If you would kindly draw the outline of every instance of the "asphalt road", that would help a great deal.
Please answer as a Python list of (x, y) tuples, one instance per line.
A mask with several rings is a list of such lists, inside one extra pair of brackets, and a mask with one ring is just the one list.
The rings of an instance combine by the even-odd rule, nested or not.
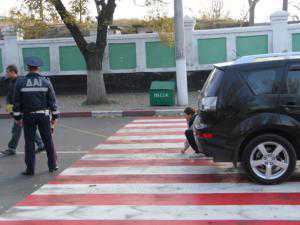
[[(69, 166), (83, 156), (88, 150), (93, 148), (112, 134), (130, 121), (130, 119), (118, 118), (68, 118), (60, 120), (55, 133), (55, 143), (59, 158), (59, 165), (60, 169), (57, 173), (52, 175), (48, 173), (46, 157), (45, 152), (37, 156), (36, 175), (30, 178), (20, 175), (24, 168), (24, 141), (22, 136), (18, 149), (18, 154), (15, 156), (0, 158), (0, 214), (4, 211), (23, 199), (42, 185), (53, 179), (53, 177)], [(4, 150), (10, 137), (10, 131), (13, 120), (0, 120), (0, 150)]]

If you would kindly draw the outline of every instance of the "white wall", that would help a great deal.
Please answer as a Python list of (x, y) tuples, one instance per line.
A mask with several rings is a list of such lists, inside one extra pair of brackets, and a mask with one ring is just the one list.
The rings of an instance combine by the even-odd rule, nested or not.
[[(300, 24), (294, 24), (288, 25), (287, 21), (288, 17), (286, 13), (279, 11), (271, 15), (271, 25), (265, 26), (241, 27), (205, 30), (194, 31), (195, 20), (189, 18), (185, 18), (185, 31), (186, 39), (187, 61), (187, 67), (189, 71), (208, 70), (212, 68), (212, 64), (200, 64), (198, 58), (198, 51), (197, 40), (201, 39), (220, 38), (226, 38), (227, 61), (235, 60), (237, 58), (236, 51), (236, 37), (247, 36), (268, 35), (268, 48), (270, 53), (275, 52), (292, 51), (292, 35), (296, 33), (300, 33)], [(68, 75), (85, 74), (85, 71), (61, 71), (59, 60), (59, 47), (64, 46), (74, 46), (75, 44), (72, 38), (43, 39), (39, 40), (23, 40), (15, 36), (8, 32), (5, 36), (4, 41), (0, 41), (0, 48), (2, 51), (2, 60), (4, 69), (8, 65), (14, 63), (23, 69), (23, 63), (22, 48), (49, 47), (50, 51), (50, 71), (45, 73), (49, 75)], [(109, 35), (108, 39), (108, 43), (136, 43), (136, 68), (132, 69), (124, 69), (112, 70), (109, 64), (109, 58), (107, 50), (104, 58), (103, 67), (106, 73), (124, 73), (147, 72), (164, 72), (175, 71), (175, 67), (165, 68), (147, 68), (146, 61), (146, 50), (145, 46), (146, 42), (155, 41), (159, 41), (158, 34), (133, 34), (131, 35)], [(90, 41), (95, 40), (95, 37), (86, 37)]]

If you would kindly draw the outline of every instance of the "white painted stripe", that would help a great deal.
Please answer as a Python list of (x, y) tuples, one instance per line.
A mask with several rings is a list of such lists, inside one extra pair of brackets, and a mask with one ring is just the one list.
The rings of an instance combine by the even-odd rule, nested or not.
[(50, 206), (46, 207), (38, 206), (26, 206), (14, 207), (1, 217), (0, 220), (16, 220), (20, 221), (29, 220), (82, 220), (88, 221), (95, 220), (107, 220), (108, 225), (110, 220), (193, 220), (275, 220), (284, 220), (293, 221), (300, 220), (300, 205), (227, 205), (223, 206), (217, 205), (193, 206), (125, 206), (78, 206), (74, 205), (72, 206)]
[(55, 194), (59, 195), (78, 194), (208, 194), (217, 193), (221, 194), (230, 193), (300, 193), (299, 187), (300, 183), (298, 182), (291, 182), (278, 185), (268, 186), (251, 183), (164, 183), (155, 183), (149, 184), (145, 183), (111, 184), (48, 184), (43, 186), (33, 194), (35, 195), (48, 195)]
[(172, 132), (181, 131), (183, 132), (187, 129), (185, 128), (164, 128), (148, 129), (129, 129), (123, 128), (125, 129), (121, 129), (116, 133), (151, 133), (168, 132)]
[(107, 139), (110, 140), (167, 140), (178, 139), (182, 139), (186, 137), (183, 135), (154, 135), (152, 136), (113, 136)]
[(203, 159), (207, 159), (209, 158), (202, 156), (204, 155), (188, 154), (183, 154), (177, 153), (179, 154), (173, 153), (159, 153), (151, 154), (151, 150), (149, 150), (149, 155), (148, 153), (144, 154), (90, 154), (86, 155), (81, 159), (84, 160), (93, 160), (97, 161), (116, 160), (146, 160), (165, 159), (199, 159), (199, 158)]
[(131, 123), (125, 126), (126, 127), (128, 128), (133, 127), (142, 127), (140, 128), (145, 127), (162, 127), (173, 126), (175, 127), (180, 126), (178, 127), (186, 125), (184, 126), (188, 126), (187, 125), (186, 121), (185, 123), (163, 123), (159, 124), (155, 123), (151, 124), (152, 123), (142, 124), (133, 124)]
[(174, 149), (172, 148), (176, 149), (176, 148), (180, 149), (184, 147), (184, 143), (140, 143), (136, 144), (101, 144), (96, 147), (96, 150), (104, 150), (102, 149), (109, 150), (114, 150), (131, 149)]
[(147, 123), (152, 122), (186, 122), (186, 120), (184, 119), (138, 119), (133, 121), (134, 122), (143, 122)]
[(28, 88), (30, 87), (26, 87), (24, 88), (23, 88), (19, 91), (24, 92), (47, 92), (48, 90), (47, 86), (46, 88), (40, 87), (36, 87)]
[[(88, 151), (58, 151), (55, 153), (60, 154), (86, 154), (90, 152)], [(23, 155), (26, 153), (22, 152), (18, 152), (17, 154)]]
[(154, 166), (132, 167), (134, 166), (128, 167), (72, 167), (67, 169), (61, 173), (61, 175), (70, 176), (78, 176), (83, 175), (87, 176), (94, 175), (142, 175), (165, 174), (220, 174), (237, 173), (241, 171), (232, 169), (232, 165), (229, 164), (227, 167), (222, 165), (217, 167), (218, 166)]

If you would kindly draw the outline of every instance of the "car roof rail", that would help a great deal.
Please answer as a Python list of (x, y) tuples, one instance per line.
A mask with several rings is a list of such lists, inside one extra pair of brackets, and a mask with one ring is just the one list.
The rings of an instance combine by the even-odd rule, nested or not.
[(284, 53), (277, 53), (263, 54), (255, 55), (243, 56), (234, 61), (233, 64), (242, 64), (258, 62), (273, 61), (281, 60), (296, 59), (300, 59), (300, 52), (288, 52)]

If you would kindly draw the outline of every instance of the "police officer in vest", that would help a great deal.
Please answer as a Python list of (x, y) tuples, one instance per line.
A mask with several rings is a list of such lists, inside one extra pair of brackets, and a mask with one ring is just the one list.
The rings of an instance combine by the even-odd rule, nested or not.
[(50, 81), (39, 74), (40, 68), (43, 64), (42, 60), (36, 57), (29, 57), (25, 59), (25, 63), (29, 72), (26, 76), (20, 77), (16, 83), (15, 89), (13, 114), (17, 123), (22, 124), (23, 122), (25, 141), (25, 156), (26, 170), (21, 174), (28, 176), (33, 176), (35, 172), (35, 136), (37, 128), (38, 128), (45, 146), (47, 154), (49, 171), (51, 173), (58, 170), (57, 161), (57, 156), (54, 147), (51, 131), (51, 123), (54, 127), (58, 118), (56, 99), (53, 87)]

